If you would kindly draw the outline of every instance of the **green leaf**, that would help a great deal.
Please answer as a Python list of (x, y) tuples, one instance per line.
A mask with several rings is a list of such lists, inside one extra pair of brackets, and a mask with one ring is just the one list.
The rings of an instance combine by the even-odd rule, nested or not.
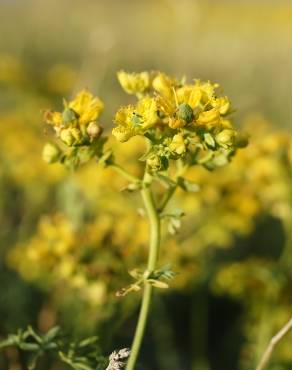
[(153, 286), (154, 287), (162, 289), (166, 289), (169, 288), (169, 285), (166, 283), (159, 280), (153, 279), (147, 279), (147, 282)]
[(52, 328), (45, 334), (44, 339), (45, 341), (49, 342), (56, 338), (60, 333), (60, 327), (56, 326)]

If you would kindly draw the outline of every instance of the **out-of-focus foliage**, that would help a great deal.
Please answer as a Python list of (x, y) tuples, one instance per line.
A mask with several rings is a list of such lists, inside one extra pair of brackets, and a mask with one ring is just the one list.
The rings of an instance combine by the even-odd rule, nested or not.
[[(132, 320), (140, 292), (133, 293), (122, 299), (115, 296), (116, 291), (132, 282), (127, 270), (144, 265), (147, 251), (147, 227), (136, 194), (118, 191), (127, 185), (110, 168), (101, 170), (93, 161), (74, 174), (59, 165), (49, 167), (41, 158), (42, 149), (49, 136), (41, 126), (44, 110), (53, 108), (64, 95), (70, 101), (78, 89), (88, 87), (107, 104), (108, 110), (103, 117), (106, 132), (110, 131), (115, 110), (124, 99), (113, 76), (121, 68), (128, 70), (161, 69), (178, 76), (209, 78), (223, 84), (243, 122), (242, 127), (250, 136), (250, 145), (236, 155), (229, 166), (212, 173), (196, 166), (187, 173), (188, 178), (200, 187), (199, 192), (188, 194), (179, 189), (168, 210), (181, 209), (185, 212), (178, 235), (168, 235), (165, 219), (160, 268), (170, 263), (177, 276), (153, 311), (152, 324), (157, 353), (154, 357), (145, 352), (144, 359), (151, 369), (155, 367), (148, 357), (153, 357), (159, 369), (175, 370), (186, 367), (185, 358), (193, 358), (195, 369), (231, 369), (240, 368), (246, 370), (253, 368), (271, 336), (283, 325), (292, 312), (291, 289), (292, 148), (290, 91), (291, 81), (291, 6), (290, 2), (209, 1), (94, 2), (85, 0), (72, 4), (68, 0), (56, 1), (3, 1), (0, 5), (0, 28), (5, 36), (0, 39), (0, 190), (0, 277), (2, 289), (0, 300), (0, 336), (32, 321), (44, 332), (58, 321), (73, 331), (87, 333), (101, 332), (101, 345), (109, 352), (113, 342), (124, 345), (131, 339)], [(141, 163), (137, 160), (145, 149), (140, 137), (135, 137), (124, 146), (111, 139), (117, 156), (132, 174), (141, 175)], [(273, 357), (272, 370), (290, 369), (292, 361), (290, 335), (279, 346)], [(177, 322), (182, 322), (185, 311), (183, 298), (194, 305), (189, 309), (190, 323), (189, 336), (209, 333), (192, 347), (185, 335), (181, 338)], [(0, 366), (11, 369), (24, 361), (17, 352), (6, 351), (4, 360), (0, 357)], [(220, 321), (227, 327), (235, 307), (241, 307), (235, 321), (239, 331), (221, 333)], [(262, 112), (269, 122), (257, 114), (246, 118), (246, 111)], [(168, 357), (163, 357), (161, 347), (167, 345)], [(214, 345), (217, 335), (224, 347)], [(201, 291), (207, 291), (211, 299), (203, 298)], [(225, 301), (225, 317), (220, 301)], [(42, 364), (43, 369), (53, 368), (48, 364)], [(227, 346), (236, 342), (237, 348)]]
[[(25, 330), (20, 330), (15, 334), (10, 334), (6, 340), (0, 342), (0, 348), (8, 348), (12, 346), (16, 346), (23, 351), (29, 352), (31, 356), (27, 366), (29, 370), (34, 370), (42, 357), (49, 356), (57, 358), (59, 362), (63, 362), (70, 368), (74, 370), (91, 370), (92, 368), (99, 369), (104, 369), (107, 363), (107, 360), (101, 356), (97, 341), (97, 337), (93, 337), (87, 338), (78, 342), (69, 342), (65, 335), (61, 333), (59, 327), (53, 327), (46, 333), (42, 335), (35, 332), (31, 327), (29, 327)], [(53, 360), (47, 357), (46, 361), (51, 361)]]

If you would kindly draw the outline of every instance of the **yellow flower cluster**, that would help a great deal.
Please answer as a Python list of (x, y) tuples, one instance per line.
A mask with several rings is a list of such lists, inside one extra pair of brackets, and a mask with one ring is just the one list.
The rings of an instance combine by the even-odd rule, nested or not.
[(147, 156), (148, 162), (153, 169), (163, 169), (163, 163), (167, 163), (169, 159), (185, 158), (190, 164), (201, 163), (212, 168), (226, 163), (238, 144), (237, 133), (230, 121), (225, 118), (230, 111), (230, 102), (226, 96), (217, 96), (216, 91), (219, 85), (197, 80), (191, 84), (187, 84), (184, 80), (180, 82), (160, 72), (127, 73), (122, 71), (118, 73), (119, 82), (124, 90), (128, 93), (137, 95), (138, 99), (137, 103), (122, 107), (117, 112), (114, 119), (116, 126), (112, 132), (119, 142), (127, 142), (132, 136), (141, 135), (145, 136), (150, 140), (152, 147)]
[[(49, 163), (53, 163), (58, 161), (65, 162), (67, 161), (69, 165), (73, 162), (83, 160), (78, 155), (81, 151), (81, 155), (91, 157), (98, 153), (91, 149), (100, 149), (98, 140), (103, 132), (101, 125), (98, 122), (99, 117), (103, 109), (103, 103), (98, 97), (94, 97), (90, 92), (83, 90), (72, 101), (68, 102), (64, 100), (64, 110), (61, 112), (47, 111), (44, 116), (45, 122), (53, 127), (56, 135), (66, 147), (74, 148), (69, 155), (62, 152), (59, 146), (49, 143), (44, 147), (43, 154), (44, 160)], [(77, 150), (83, 147), (83, 151), (79, 150)], [(88, 149), (90, 145), (91, 150)]]

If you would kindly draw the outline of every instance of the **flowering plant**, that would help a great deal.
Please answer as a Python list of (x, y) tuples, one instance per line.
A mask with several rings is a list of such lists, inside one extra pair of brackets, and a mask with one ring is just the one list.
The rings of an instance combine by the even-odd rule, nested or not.
[[(124, 145), (136, 135), (145, 138), (145, 153), (139, 158), (144, 164), (143, 176), (138, 177), (129, 172), (118, 163), (112, 150), (107, 144), (108, 140), (99, 121), (103, 106), (103, 102), (86, 90), (81, 91), (71, 102), (64, 101), (62, 112), (46, 111), (44, 117), (48, 130), (52, 131), (56, 140), (46, 144), (43, 150), (43, 159), (49, 163), (59, 162), (71, 169), (75, 169), (94, 158), (102, 167), (110, 167), (129, 182), (127, 190), (140, 192), (149, 223), (149, 250), (147, 266), (144, 270), (133, 269), (130, 273), (135, 282), (117, 291), (117, 296), (124, 296), (130, 292), (143, 290), (141, 309), (126, 369), (134, 370), (141, 345), (149, 311), (154, 288), (168, 289), (168, 282), (176, 276), (170, 265), (158, 266), (162, 221), (168, 220), (170, 232), (176, 232), (180, 225), (180, 219), (185, 214), (181, 210), (164, 211), (177, 188), (190, 192), (198, 191), (197, 184), (190, 182), (185, 176), (187, 170), (196, 165), (202, 166), (209, 170), (226, 165), (236, 153), (237, 149), (245, 146), (247, 142), (246, 138), (239, 134), (228, 117), (232, 110), (228, 97), (217, 95), (218, 85), (197, 80), (188, 84), (184, 78), (180, 81), (160, 72), (127, 73), (121, 70), (117, 76), (124, 91), (137, 97), (136, 103), (120, 107), (114, 117), (115, 126), (112, 131), (113, 136)], [(158, 192), (157, 186), (163, 187)]]

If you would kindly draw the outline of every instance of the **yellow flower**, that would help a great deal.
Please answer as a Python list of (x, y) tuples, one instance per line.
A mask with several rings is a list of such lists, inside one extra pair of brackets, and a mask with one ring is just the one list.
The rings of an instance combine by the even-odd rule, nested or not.
[(208, 111), (201, 112), (198, 118), (197, 122), (200, 124), (215, 124), (219, 123), (220, 119), (220, 113), (218, 109), (216, 108), (214, 108)]
[(208, 80), (208, 82), (201, 83), (201, 82), (197, 80), (196, 83), (196, 87), (197, 85), (200, 89), (202, 93), (202, 102), (205, 104), (209, 103), (215, 96), (215, 89), (219, 87), (219, 85), (217, 84), (211, 84)]
[(91, 93), (83, 89), (75, 98), (73, 101), (69, 102), (68, 107), (74, 110), (78, 115), (78, 121), (80, 125), (85, 125), (93, 121), (96, 121), (100, 115), (102, 111), (104, 106), (102, 102), (98, 97), (94, 97)]
[(118, 126), (113, 129), (112, 133), (119, 141), (124, 142), (128, 140), (133, 136), (141, 134), (146, 130), (154, 125), (158, 121), (157, 110), (157, 105), (155, 99), (147, 96), (138, 101), (137, 106), (130, 105), (120, 108), (116, 114), (114, 121)]
[(122, 107), (118, 110), (115, 116), (114, 121), (117, 125), (112, 131), (112, 133), (116, 138), (119, 142), (124, 142), (128, 140), (133, 136), (136, 135), (136, 130), (134, 125), (133, 124), (132, 120), (134, 116), (135, 111), (135, 107), (132, 105), (127, 105), (129, 106)]
[(195, 85), (188, 85), (178, 88), (176, 92), (179, 104), (184, 103), (188, 104), (192, 109), (196, 108), (200, 103), (202, 96), (202, 91)]
[(224, 115), (229, 111), (230, 107), (230, 103), (228, 98), (226, 97), (222, 97), (218, 98), (215, 98), (211, 103), (213, 107), (218, 109), (221, 115)]
[(125, 142), (127, 141), (136, 134), (130, 127), (119, 125), (112, 130), (112, 135), (116, 137), (117, 140), (121, 142)]
[(44, 114), (44, 118), (43, 118), (45, 122), (54, 126), (56, 126), (58, 127), (62, 125), (62, 114), (59, 112), (46, 111)]
[(162, 96), (159, 95), (155, 98), (158, 110), (163, 113), (166, 117), (169, 117), (174, 116), (176, 108), (175, 100), (173, 99), (168, 99)]
[(122, 70), (117, 73), (117, 76), (121, 86), (128, 94), (141, 94), (145, 92), (150, 86), (150, 76), (149, 72), (133, 73), (128, 73)]
[(163, 73), (158, 73), (158, 74), (153, 80), (152, 85), (155, 91), (156, 91), (164, 97), (167, 98), (172, 98), (174, 93), (173, 92), (173, 88), (177, 85), (176, 81), (165, 74)]
[(141, 124), (144, 130), (145, 129), (152, 127), (158, 120), (157, 111), (157, 104), (154, 98), (148, 96), (143, 98), (138, 102), (136, 111), (141, 120)]

